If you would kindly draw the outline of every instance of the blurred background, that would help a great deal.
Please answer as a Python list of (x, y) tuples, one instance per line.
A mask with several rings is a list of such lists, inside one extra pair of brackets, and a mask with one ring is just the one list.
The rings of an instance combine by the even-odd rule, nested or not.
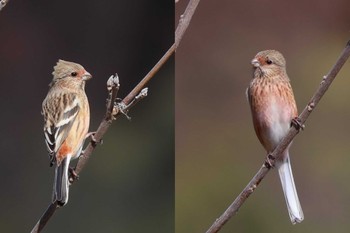
[[(15, 0), (10, 2), (0, 13), (0, 95), (2, 111), (0, 117), (2, 124), (0, 146), (1, 150), (0, 163), (1, 191), (0, 232), (29, 232), (50, 203), (55, 168), (50, 168), (42, 128), (41, 104), (47, 93), (52, 76), (53, 67), (59, 58), (80, 63), (94, 76), (87, 84), (86, 91), (90, 101), (91, 117), (91, 131), (96, 130), (105, 113), (106, 82), (110, 75), (118, 72), (121, 85), (118, 97), (124, 98), (156, 63), (173, 43), (174, 23), (174, 2), (170, 0), (88, 1), (46, 1), (42, 0), (34, 1)], [(45, 228), (43, 232), (173, 232), (174, 226), (174, 59), (170, 59), (149, 84), (149, 96), (130, 110), (131, 122), (122, 117), (113, 124), (104, 138), (104, 144), (96, 149), (80, 176), (79, 181), (71, 187), (68, 205), (57, 211)]]
[[(218, 0), (214, 1), (201, 1), (181, 44), (176, 53), (175, 117), (176, 125), (176, 232), (182, 233), (205, 232), (211, 225), (227, 208), (250, 180), (263, 163), (266, 153), (256, 137), (251, 120), (250, 111), (245, 95), (245, 91), (252, 77), (252, 69), (250, 62), (257, 52), (267, 49), (276, 49), (283, 53), (287, 61), (287, 71), (291, 80), (299, 111), (305, 107), (322, 79), (334, 64), (350, 37), (350, 2), (346, 0), (297, 1), (241, 1)], [(306, 129), (296, 137), (291, 148), (291, 159), (298, 192), (305, 216), (303, 223), (293, 226), (290, 222), (276, 169), (271, 171), (251, 197), (247, 200), (238, 213), (223, 228), (219, 233), (242, 232), (348, 232), (350, 215), (350, 132), (350, 91), (350, 64), (347, 62), (330, 88), (306, 123)], [(176, 24), (188, 1), (181, 0), (176, 6)]]

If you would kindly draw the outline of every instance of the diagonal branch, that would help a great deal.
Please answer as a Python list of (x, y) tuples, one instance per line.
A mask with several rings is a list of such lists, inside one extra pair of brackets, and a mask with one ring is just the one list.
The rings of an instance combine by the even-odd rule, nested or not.
[[(147, 89), (144, 88), (146, 84), (150, 81), (159, 70), (169, 59), (173, 55), (181, 40), (188, 26), (196, 8), (200, 0), (191, 0), (188, 5), (185, 12), (180, 21), (175, 34), (176, 35), (175, 42), (168, 50), (158, 62), (127, 96), (119, 103), (115, 105), (116, 95), (119, 88), (119, 82), (117, 76), (111, 76), (107, 83), (107, 88), (109, 92), (106, 114), (104, 118), (101, 122), (97, 130), (94, 134), (90, 142), (85, 149), (83, 154), (79, 158), (79, 160), (74, 170), (75, 174), (73, 175), (78, 175), (85, 166), (96, 146), (102, 139), (103, 136), (107, 131), (115, 118), (121, 114), (126, 115), (127, 111), (137, 103), (141, 99), (147, 95)], [(38, 233), (42, 230), (58, 208), (57, 203), (51, 203), (40, 219), (38, 221), (30, 233)]]
[[(218, 218), (206, 232), (207, 233), (214, 233), (218, 232), (229, 219), (237, 213), (239, 209), (247, 199), (254, 191), (262, 180), (270, 170), (272, 166), (266, 166), (264, 163), (259, 170), (248, 184), (221, 216)], [(317, 105), (330, 86), (340, 70), (348, 59), (350, 55), (350, 41), (349, 41), (338, 59), (335, 64), (327, 75), (323, 77), (319, 87), (307, 105), (302, 112), (299, 117), (300, 124), (303, 125), (313, 110)], [(275, 161), (283, 152), (299, 132), (295, 127), (291, 127), (288, 134), (284, 138), (270, 156), (276, 159), (270, 159), (273, 168)]]
[(189, 25), (193, 15), (200, 1), (201, 0), (190, 0), (185, 11), (183, 15), (180, 16), (180, 18), (178, 26), (175, 32), (175, 49), (177, 49), (183, 37), (183, 36)]

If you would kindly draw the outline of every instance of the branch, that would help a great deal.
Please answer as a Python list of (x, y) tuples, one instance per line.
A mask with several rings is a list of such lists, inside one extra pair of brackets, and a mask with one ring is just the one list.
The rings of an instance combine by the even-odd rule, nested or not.
[(180, 17), (179, 23), (175, 32), (175, 49), (177, 49), (183, 37), (183, 36), (189, 25), (193, 15), (200, 1), (201, 0), (190, 0), (190, 1), (187, 6), (185, 12)]
[(52, 216), (58, 207), (57, 203), (55, 202), (50, 204), (47, 209), (36, 224), (32, 230), (31, 233), (34, 233), (41, 232), (41, 231), (45, 226), (46, 224)]
[[(288, 133), (275, 149), (272, 154), (267, 155), (272, 157), (271, 162), (271, 166), (268, 166), (264, 163), (259, 170), (248, 184), (229, 207), (226, 210), (212, 225), (207, 231), (206, 233), (214, 233), (218, 232), (229, 219), (237, 213), (239, 209), (247, 199), (254, 191), (262, 180), (274, 165), (276, 159), (278, 159), (288, 146), (299, 131), (295, 127), (291, 127)], [(311, 113), (328, 89), (340, 70), (350, 56), (350, 41), (349, 41), (338, 59), (335, 64), (327, 75), (323, 77), (319, 87), (307, 105), (302, 112), (299, 117), (299, 121), (301, 125), (305, 125), (304, 124)]]
[[(196, 7), (200, 0), (191, 0), (188, 5), (185, 12), (180, 21), (175, 34), (176, 35), (175, 42), (168, 50), (158, 62), (127, 96), (119, 103), (115, 104), (117, 93), (119, 89), (119, 80), (117, 75), (110, 77), (107, 82), (107, 88), (109, 92), (109, 97), (107, 101), (107, 108), (105, 117), (101, 122), (97, 130), (93, 135), (91, 140), (80, 157), (74, 171), (77, 177), (85, 166), (96, 146), (100, 142), (114, 120), (121, 114), (127, 115), (127, 112), (141, 99), (147, 95), (147, 88), (144, 88), (146, 84), (150, 81), (159, 70), (173, 54), (178, 46), (189, 24)], [(31, 231), (31, 233), (38, 233), (42, 230), (58, 208), (57, 203), (51, 203), (47, 209)], [(75, 178), (71, 176), (70, 181), (74, 182)]]
[(151, 79), (159, 70), (164, 64), (171, 56), (174, 53), (175, 49), (173, 44), (158, 62), (148, 73), (133, 90), (122, 100), (123, 103), (127, 105), (131, 103), (131, 102), (135, 97), (142, 89), (145, 85), (147, 83), (151, 80)]
[(4, 8), (9, 1), (10, 0), (0, 0), (0, 11)]

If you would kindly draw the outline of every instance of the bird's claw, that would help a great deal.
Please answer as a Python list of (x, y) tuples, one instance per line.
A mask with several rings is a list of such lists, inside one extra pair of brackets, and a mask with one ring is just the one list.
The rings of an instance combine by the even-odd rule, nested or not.
[(266, 158), (265, 163), (264, 162), (265, 167), (269, 169), (274, 167), (274, 162), (275, 158), (271, 155), (273, 154), (268, 154)]
[(90, 138), (92, 143), (96, 145), (99, 144), (103, 145), (101, 144), (103, 144), (103, 139), (97, 140), (95, 137), (95, 133), (97, 132), (90, 132), (86, 134), (85, 138), (91, 137)]
[(70, 167), (69, 168), (69, 182), (72, 183), (76, 180), (80, 179), (79, 178), (79, 175), (76, 173), (74, 168)]
[(298, 117), (294, 117), (296, 118), (293, 118), (291, 122), (291, 126), (293, 126), (296, 130), (301, 131), (299, 130), (304, 130), (305, 126), (305, 125), (302, 124), (300, 118)]

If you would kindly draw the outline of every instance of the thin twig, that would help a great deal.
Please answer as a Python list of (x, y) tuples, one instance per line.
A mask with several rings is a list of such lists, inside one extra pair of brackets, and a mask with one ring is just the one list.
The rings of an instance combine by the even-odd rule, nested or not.
[(132, 91), (121, 101), (126, 105), (130, 104), (130, 103), (135, 97), (144, 87), (153, 77), (159, 70), (170, 57), (171, 57), (175, 50), (175, 48), (174, 43), (163, 56), (157, 63), (148, 73)]
[(9, 1), (10, 0), (0, 0), (0, 11), (6, 6)]
[(175, 32), (175, 49), (177, 49), (183, 37), (185, 32), (187, 29), (189, 25), (193, 15), (200, 1), (201, 0), (191, 0), (188, 4), (185, 11), (183, 15), (180, 16), (180, 18), (179, 23)]
[[(185, 12), (185, 16), (181, 19), (179, 24), (176, 30), (176, 37), (175, 41), (178, 42), (173, 44), (158, 62), (149, 72), (137, 85), (121, 102), (118, 106), (120, 108), (115, 108), (114, 104), (116, 96), (117, 89), (110, 80), (110, 78), (106, 86), (112, 85), (112, 89), (110, 92), (107, 107), (105, 118), (101, 122), (96, 132), (94, 133), (93, 138), (90, 142), (85, 149), (83, 154), (79, 158), (79, 160), (75, 168), (76, 176), (80, 173), (85, 166), (90, 156), (96, 147), (96, 143), (101, 141), (104, 134), (105, 134), (115, 118), (121, 114), (125, 114), (132, 107), (141, 99), (147, 95), (147, 89), (144, 89), (145, 86), (154, 76), (170, 57), (172, 56), (180, 42), (180, 41), (188, 26), (195, 10), (195, 6), (193, 9), (193, 5), (197, 6), (200, 0), (191, 0), (187, 7)], [(47, 223), (57, 209), (58, 209), (56, 203), (51, 203), (47, 209), (39, 220), (34, 227), (31, 233), (37, 233), (41, 231)], [(185, 20), (186, 23), (181, 23), (181, 20)], [(124, 108), (120, 107), (121, 105), (126, 107)], [(186, 19), (188, 16), (189, 20)], [(191, 8), (191, 10), (187, 9)]]
[[(214, 233), (218, 232), (229, 219), (237, 213), (239, 209), (247, 199), (254, 191), (262, 180), (270, 170), (271, 166), (265, 166), (265, 162), (256, 174), (234, 201), (226, 210), (212, 225), (205, 233)], [(313, 110), (317, 105), (322, 97), (326, 92), (342, 67), (350, 56), (350, 41), (349, 41), (338, 59), (335, 64), (327, 75), (323, 77), (319, 87), (307, 105), (302, 112), (299, 117), (300, 124), (303, 125)], [(271, 155), (269, 155), (276, 159), (270, 159), (273, 168), (274, 163), (287, 147), (298, 133), (299, 131), (293, 127), (291, 127), (288, 133), (275, 149)]]
[(52, 216), (55, 212), (58, 207), (59, 206), (55, 203), (51, 203), (47, 209), (37, 223), (32, 230), (31, 233), (41, 232), (41, 231)]
[(112, 121), (114, 118), (115, 113), (113, 112), (115, 104), (115, 101), (117, 97), (117, 93), (118, 93), (120, 86), (118, 74), (110, 76), (110, 77), (107, 82), (107, 89), (110, 93), (110, 97), (108, 98), (107, 105), (107, 110), (105, 118), (107, 120)]

